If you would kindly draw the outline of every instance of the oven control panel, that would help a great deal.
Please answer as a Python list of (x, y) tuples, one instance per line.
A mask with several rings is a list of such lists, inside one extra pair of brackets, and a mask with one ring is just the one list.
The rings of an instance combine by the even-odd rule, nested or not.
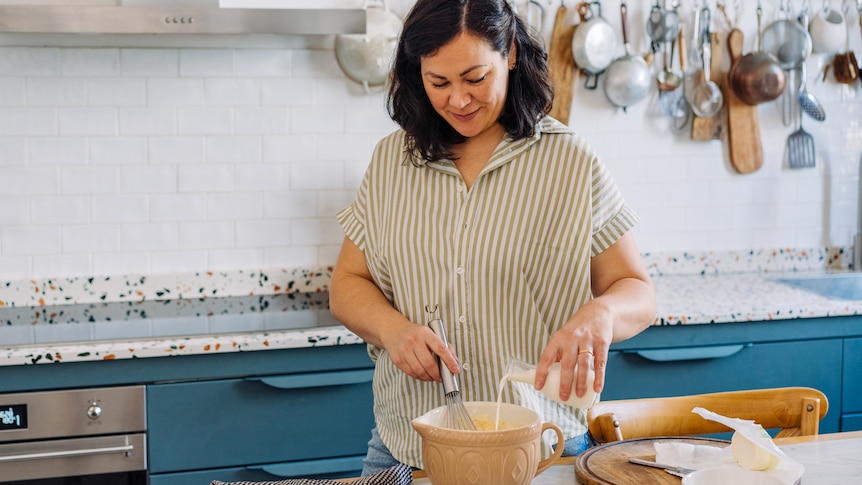
[(8, 394), (0, 394), (0, 443), (33, 439), (83, 436), (146, 431), (145, 386), (127, 386), (84, 389), (63, 390)]

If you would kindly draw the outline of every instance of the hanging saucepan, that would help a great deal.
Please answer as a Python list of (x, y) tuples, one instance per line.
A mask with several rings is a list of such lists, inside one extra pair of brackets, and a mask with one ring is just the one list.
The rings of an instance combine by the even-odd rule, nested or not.
[(758, 22), (757, 26), (758, 32), (758, 47), (756, 51), (745, 55), (731, 67), (729, 74), (729, 81), (732, 90), (740, 100), (749, 105), (756, 105), (777, 99), (782, 93), (786, 84), (786, 75), (781, 66), (773, 55), (762, 51), (761, 44), (761, 23), (762, 9), (758, 2), (757, 12)]
[(621, 2), (621, 12), (622, 32), (625, 50), (625, 54), (612, 62), (607, 69), (604, 84), (605, 93), (610, 102), (626, 111), (626, 108), (640, 101), (648, 94), (653, 79), (646, 61), (640, 56), (632, 55), (627, 30), (627, 6), (625, 2)]
[[(579, 69), (588, 75), (584, 84), (587, 89), (596, 89), (599, 75), (604, 72), (614, 59), (618, 45), (615, 31), (607, 21), (601, 16), (601, 4), (597, 0), (589, 3), (581, 2), (576, 6), (581, 19), (575, 30), (572, 40), (572, 51), (575, 62)], [(591, 9), (596, 6), (596, 13)]]
[(366, 34), (347, 34), (337, 35), (335, 39), (335, 52), (338, 63), (341, 68), (350, 79), (362, 84), (366, 92), (371, 93), (371, 86), (384, 85), (388, 77), (392, 58), (396, 48), (399, 35), (403, 24), (399, 17), (389, 10), (384, 0), (376, 2), (370, 1), (366, 2)]

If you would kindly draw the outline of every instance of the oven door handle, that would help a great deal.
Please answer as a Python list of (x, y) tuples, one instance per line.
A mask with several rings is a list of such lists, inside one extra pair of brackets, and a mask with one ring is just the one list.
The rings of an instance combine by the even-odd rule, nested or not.
[(80, 456), (84, 456), (119, 453), (129, 456), (134, 449), (134, 445), (127, 441), (127, 445), (119, 446), (73, 450), (67, 450), (24, 454), (5, 456), (0, 456), (0, 463), (53, 458), (62, 458)]

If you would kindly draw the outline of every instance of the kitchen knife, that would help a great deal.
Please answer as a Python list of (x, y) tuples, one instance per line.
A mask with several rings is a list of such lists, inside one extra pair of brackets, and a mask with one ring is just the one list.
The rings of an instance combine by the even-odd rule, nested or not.
[(637, 458), (631, 458), (628, 460), (632, 463), (640, 465), (663, 469), (668, 473), (677, 476), (681, 477), (690, 473), (691, 473), (697, 470), (688, 468), (657, 463), (652, 461), (645, 460)]

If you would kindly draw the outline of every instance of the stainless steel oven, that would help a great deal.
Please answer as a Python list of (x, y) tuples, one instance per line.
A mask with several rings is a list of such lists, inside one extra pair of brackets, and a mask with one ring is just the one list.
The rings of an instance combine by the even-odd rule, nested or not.
[(0, 483), (8, 485), (147, 485), (147, 477), (145, 387), (141, 386), (129, 386), (7, 394), (0, 394)]

